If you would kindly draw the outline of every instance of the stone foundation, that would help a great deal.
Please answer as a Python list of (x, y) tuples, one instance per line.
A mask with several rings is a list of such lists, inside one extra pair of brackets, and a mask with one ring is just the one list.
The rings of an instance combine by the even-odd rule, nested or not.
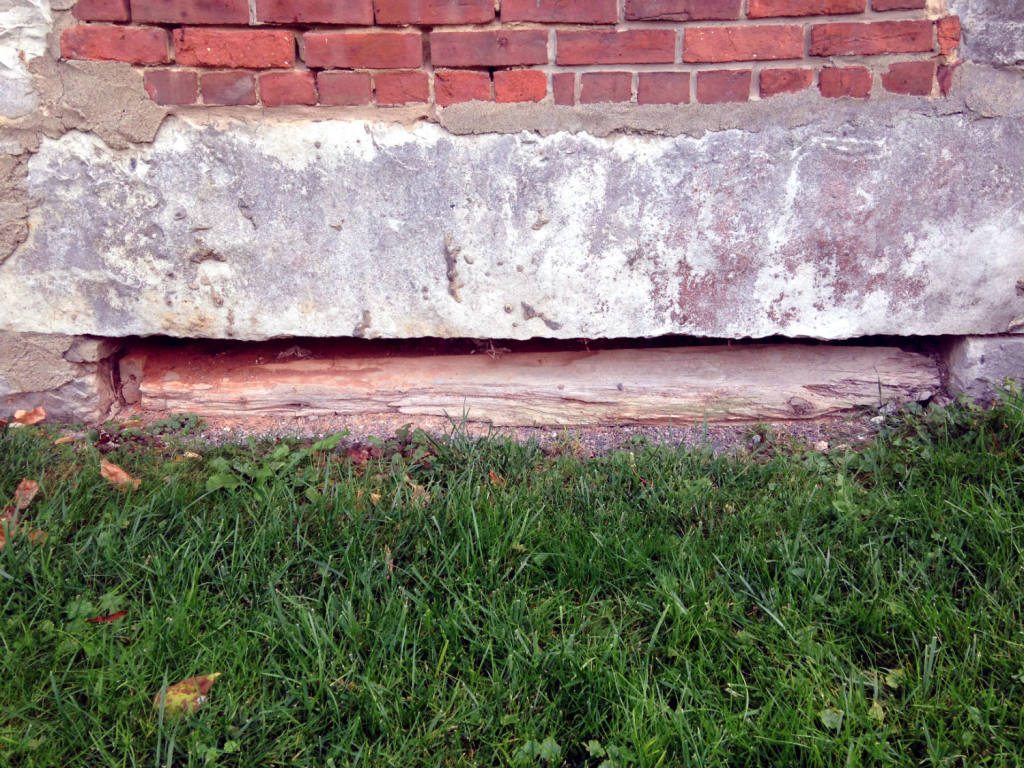
[(116, 398), (112, 359), (121, 345), (111, 341), (91, 338), (41, 334), (0, 332), (0, 419), (17, 410), (30, 410), (41, 405), (50, 420), (94, 422), (102, 418)]

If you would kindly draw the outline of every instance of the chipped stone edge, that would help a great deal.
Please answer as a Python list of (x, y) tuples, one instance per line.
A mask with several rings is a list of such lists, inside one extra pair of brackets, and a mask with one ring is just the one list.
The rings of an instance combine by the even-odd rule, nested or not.
[(0, 418), (7, 419), (18, 409), (29, 410), (42, 405), (49, 418), (56, 421), (74, 421), (91, 422), (99, 420), (116, 400), (116, 359), (122, 348), (119, 341), (84, 336), (80, 337), (30, 333), (0, 332)]

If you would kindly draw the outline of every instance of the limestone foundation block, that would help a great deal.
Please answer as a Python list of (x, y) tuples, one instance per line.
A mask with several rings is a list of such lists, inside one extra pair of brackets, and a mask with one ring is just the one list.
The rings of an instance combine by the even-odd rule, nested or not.
[(998, 389), (1007, 378), (1024, 383), (1024, 335), (1002, 335), (998, 336), (966, 336), (953, 341), (948, 349), (946, 358), (950, 377), (950, 389), (984, 402), (993, 400), (998, 395)]
[(0, 418), (7, 418), (17, 409), (29, 410), (40, 405), (44, 407), (48, 419), (56, 421), (95, 421), (102, 417), (115, 398), (109, 357), (119, 348), (116, 343), (63, 335), (0, 332)]

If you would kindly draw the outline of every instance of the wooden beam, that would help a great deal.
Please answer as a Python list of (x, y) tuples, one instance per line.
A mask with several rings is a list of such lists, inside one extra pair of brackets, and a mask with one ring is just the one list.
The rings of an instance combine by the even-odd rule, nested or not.
[(503, 426), (653, 424), (808, 419), (856, 407), (928, 399), (941, 385), (936, 365), (928, 357), (894, 348), (780, 344), (582, 351), (395, 357), (372, 357), (318, 352), (303, 356), (263, 356), (250, 347), (214, 354), (199, 346), (134, 351), (121, 361), (122, 378), (137, 380), (142, 406), (147, 409), (209, 416), (371, 414), (446, 415), (455, 420), (481, 421)]

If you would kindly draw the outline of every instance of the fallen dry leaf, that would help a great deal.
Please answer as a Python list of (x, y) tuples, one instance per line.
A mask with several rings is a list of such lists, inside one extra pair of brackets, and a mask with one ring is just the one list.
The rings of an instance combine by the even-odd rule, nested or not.
[(346, 446), (345, 453), (346, 458), (356, 465), (362, 465), (367, 463), (371, 457), (371, 451), (369, 446), (358, 444)]
[[(6, 545), (7, 533), (12, 537), (17, 529), (24, 535), (33, 543), (40, 543), (46, 540), (47, 534), (43, 531), (29, 529), (23, 526), (19, 527), (18, 509), (13, 506), (5, 506), (0, 514), (0, 550)], [(4, 529), (6, 526), (6, 534)]]
[(431, 501), (431, 495), (426, 491), (424, 487), (415, 483), (407, 475), (405, 479), (412, 491), (412, 501), (413, 501), (425, 506)]
[(104, 459), (100, 460), (100, 473), (103, 478), (120, 489), (125, 491), (129, 486), (134, 490), (138, 489), (141, 483), (139, 479), (131, 477), (123, 468)]
[(93, 623), (97, 624), (114, 622), (122, 618), (128, 613), (125, 609), (111, 614), (97, 616), (87, 620), (87, 623)]
[(503, 477), (497, 474), (493, 469), (489, 469), (489, 478), (492, 485), (500, 487), (505, 485), (505, 481)]
[(159, 711), (162, 707), (166, 713), (193, 713), (206, 701), (210, 689), (214, 683), (222, 674), (220, 672), (189, 678), (173, 685), (167, 687), (165, 691), (158, 692), (153, 700), (154, 707)]
[(61, 445), (70, 443), (75, 441), (76, 437), (72, 435), (68, 435), (59, 438), (53, 442), (54, 446)]
[(15, 411), (12, 424), (18, 424), (26, 426), (30, 426), (36, 424), (45, 420), (46, 416), (45, 409), (41, 406), (37, 406), (30, 411), (20, 410)]
[(5, 527), (9, 533), (13, 535), (15, 529), (17, 516), (15, 506), (5, 506), (0, 514), (0, 550), (4, 547), (6, 540)]
[(46, 540), (48, 535), (45, 531), (39, 530), (25, 530), (24, 535), (28, 538), (31, 543), (44, 543)]
[(22, 480), (15, 491), (14, 500), (14, 505), (17, 510), (23, 510), (27, 508), (38, 492), (38, 484), (34, 481), (26, 478)]

